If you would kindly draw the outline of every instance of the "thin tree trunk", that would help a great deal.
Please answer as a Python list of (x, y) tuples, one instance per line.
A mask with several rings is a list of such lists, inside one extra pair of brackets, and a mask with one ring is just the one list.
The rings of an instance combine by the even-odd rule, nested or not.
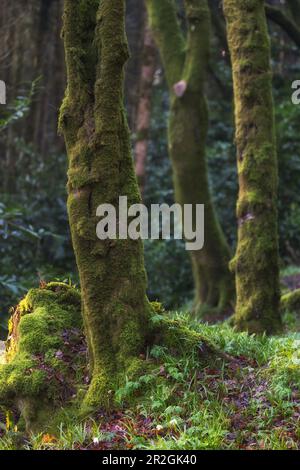
[(139, 363), (139, 354), (144, 351), (150, 310), (146, 295), (146, 280), (141, 242), (129, 240), (99, 240), (96, 236), (96, 209), (102, 202), (117, 206), (119, 195), (128, 196), (128, 204), (138, 203), (140, 199), (131, 156), (129, 133), (123, 106), (123, 69), (128, 56), (128, 48), (124, 30), (125, 16), (125, 0), (102, 0), (98, 10), (99, 0), (65, 0), (64, 25), (64, 36), (68, 77), (68, 86), (65, 99), (61, 109), (60, 127), (64, 134), (69, 158), (68, 185), (68, 208), (73, 244), (80, 276), (83, 304), (83, 315), (89, 347), (91, 370), (91, 384), (83, 405), (85, 412), (100, 406), (109, 407), (113, 400), (113, 391), (121, 375), (137, 368)]
[(63, 56), (63, 47), (60, 39), (61, 21), (63, 6), (63, 0), (37, 0), (33, 1), (15, 0), (1, 0), (1, 11), (0, 38), (2, 46), (0, 54), (0, 61), (1, 79), (6, 81), (8, 93), (8, 104), (12, 105), (18, 96), (28, 96), (31, 83), (39, 78), (39, 83), (32, 101), (28, 115), (9, 126), (1, 140), (1, 153), (0, 170), (5, 174), (0, 186), (0, 190), (10, 193), (18, 193), (18, 179), (21, 161), (24, 168), (28, 163), (28, 152), (23, 152), (24, 145), (17, 145), (22, 139), (26, 146), (30, 146), (36, 154), (30, 158), (46, 157), (50, 153), (62, 151), (63, 139), (57, 138), (57, 120), (59, 107), (63, 96), (65, 85), (65, 72)]
[(125, 74), (125, 95), (126, 105), (129, 127), (132, 132), (135, 132), (139, 99), (139, 92), (140, 84), (144, 42), (144, 35), (146, 20), (146, 10), (144, 0), (126, 0), (126, 25), (128, 33), (128, 40), (130, 52), (130, 59), (126, 65)]
[(233, 69), (238, 175), (239, 173), (239, 195), (237, 207), (238, 228), (238, 242), (236, 255), (231, 264), (236, 276), (237, 301), (235, 319), (238, 329), (252, 332), (263, 332), (272, 333), (280, 328), (279, 300), (279, 271), (277, 223), (277, 192), (278, 176), (276, 152), (275, 131), (270, 60), (270, 47), (264, 5), (261, 0), (251, 0), (251, 2), (242, 2), (238, 0), (224, 0), (224, 8), (228, 31), (228, 40)]
[(136, 172), (141, 194), (143, 197), (146, 178), (146, 165), (148, 149), (149, 132), (151, 120), (151, 104), (153, 84), (154, 80), (157, 62), (157, 53), (155, 44), (149, 27), (145, 25), (143, 56), (143, 61), (141, 73), (141, 80), (139, 94), (139, 100), (136, 123), (136, 135), (134, 151), (135, 155)]
[(205, 150), (208, 126), (208, 118), (207, 105), (204, 93), (204, 87), (209, 56), (210, 18), (207, 0), (185, 0), (185, 7), (188, 30), (187, 42), (185, 42), (177, 20), (174, 0), (147, 0), (149, 15), (156, 40), (159, 46), (170, 91), (171, 109), (169, 124), (169, 151), (172, 163), (175, 194), (176, 201), (182, 204), (205, 204), (205, 241), (204, 248), (200, 251), (191, 252), (195, 286), (195, 306), (197, 311), (205, 306), (223, 311), (231, 305), (234, 297), (234, 281), (227, 267), (230, 259), (230, 252), (217, 218), (212, 202), (208, 181), (208, 176)]
[(28, 120), (28, 124), (26, 134), (26, 141), (32, 144), (34, 148), (44, 159), (50, 152), (61, 151), (63, 141), (57, 137), (57, 117), (65, 86), (65, 72), (63, 56), (63, 47), (60, 39), (61, 21), (63, 10), (63, 0), (41, 0), (39, 6), (36, 16), (36, 20), (37, 24), (35, 42), (36, 46), (35, 53), (35, 74), (34, 79), (40, 77), (38, 96), (33, 102)]

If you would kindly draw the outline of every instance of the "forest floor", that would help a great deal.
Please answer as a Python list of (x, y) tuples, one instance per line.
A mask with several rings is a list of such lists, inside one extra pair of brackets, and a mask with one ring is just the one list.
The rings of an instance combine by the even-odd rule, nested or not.
[[(279, 337), (257, 337), (235, 332), (227, 325), (210, 326), (189, 321), (184, 314), (176, 314), (177, 319), (183, 317), (192, 331), (200, 332), (224, 354), (200, 358), (188, 351), (178, 357), (159, 345), (153, 348), (150, 360), (157, 366), (154, 373), (141, 377), (135, 382), (128, 382), (117, 393), (121, 410), (107, 415), (101, 413), (92, 420), (79, 423), (71, 416), (66, 415), (66, 419), (57, 430), (29, 436), (20, 433), (7, 416), (0, 417), (1, 450), (18, 448), (33, 449), (91, 449), (95, 450), (126, 449), (300, 449), (300, 334), (294, 331)], [(288, 321), (291, 328), (291, 316)], [(142, 392), (147, 386), (147, 393)]]
[[(0, 450), (25, 449), (41, 450), (66, 449), (79, 450), (83, 449), (100, 450), (125, 449), (191, 449), (243, 449), (247, 450), (266, 449), (291, 449), (300, 450), (300, 321), (296, 314), (289, 312), (284, 316), (284, 331), (281, 336), (265, 337), (235, 332), (226, 321), (213, 326), (194, 320), (185, 312), (164, 314), (182, 323), (188, 332), (201, 335), (205, 341), (195, 348), (181, 346), (172, 350), (158, 345), (154, 346), (145, 360), (149, 362), (150, 372), (138, 378), (135, 382), (127, 380), (124, 386), (116, 391), (117, 408), (108, 415), (100, 412), (91, 420), (79, 422), (75, 415), (66, 411), (64, 420), (56, 430), (45, 429), (43, 433), (27, 435), (18, 430), (11, 415), (0, 411)], [(288, 289), (298, 288), (300, 284), (299, 272), (286, 272), (282, 278), (282, 283)], [(214, 345), (214, 351), (205, 349), (205, 344)]]

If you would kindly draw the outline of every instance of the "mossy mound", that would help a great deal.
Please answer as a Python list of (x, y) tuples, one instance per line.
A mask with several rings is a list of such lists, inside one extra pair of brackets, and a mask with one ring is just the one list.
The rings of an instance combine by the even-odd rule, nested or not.
[(81, 301), (79, 291), (68, 285), (61, 283), (50, 283), (38, 289), (32, 289), (18, 305), (9, 322), (9, 334), (7, 342), (6, 363), (0, 367), (0, 406), (5, 410), (18, 409), (25, 421), (27, 428), (35, 427), (35, 423), (41, 420), (41, 411), (48, 410), (47, 421), (53, 415), (53, 411), (70, 402), (76, 395), (78, 386), (83, 384), (87, 365), (87, 350), (83, 333), (81, 314)]
[[(50, 283), (38, 289), (32, 289), (19, 304), (10, 319), (6, 353), (7, 364), (0, 366), (0, 409), (5, 412), (17, 410), (21, 417), (19, 428), (24, 421), (26, 431), (54, 430), (60, 424), (61, 414), (70, 411), (72, 415), (89, 417), (100, 412), (104, 394), (101, 388), (101, 383), (95, 383), (92, 396), (92, 407), (85, 408), (89, 379), (87, 349), (81, 315), (81, 301), (80, 292), (66, 284), (58, 283)], [(188, 349), (199, 365), (212, 358), (222, 357), (222, 353), (202, 334), (190, 328), (187, 320), (175, 318), (168, 314), (159, 303), (152, 303), (151, 307), (154, 314), (151, 322), (152, 326), (149, 336), (149, 341), (144, 353), (131, 358), (117, 374), (117, 379), (109, 391), (113, 406), (120, 406), (117, 392), (129, 383), (138, 383), (143, 377), (151, 375), (158, 366), (157, 361), (152, 358), (150, 352), (154, 348), (161, 347), (175, 357), (182, 358)], [(130, 397), (129, 406), (147, 395), (147, 387), (143, 386)]]

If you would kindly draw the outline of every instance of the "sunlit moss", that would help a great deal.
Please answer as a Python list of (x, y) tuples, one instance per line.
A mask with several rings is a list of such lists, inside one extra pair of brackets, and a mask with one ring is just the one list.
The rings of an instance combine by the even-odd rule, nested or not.
[[(72, 367), (86, 367), (86, 358), (78, 356), (69, 365), (60, 360), (56, 359), (56, 354), (65, 349), (63, 334), (69, 331), (76, 331), (81, 332), (83, 328), (80, 309), (80, 294), (74, 287), (61, 283), (51, 283), (40, 289), (32, 289), (20, 303), (10, 321), (10, 329), (7, 344), (7, 363), (0, 368), (0, 406), (5, 409), (14, 408), (19, 408), (28, 427), (34, 426), (40, 414), (45, 406), (51, 415), (54, 409), (61, 405), (60, 393), (68, 384), (70, 379), (76, 390), (76, 385)], [(56, 373), (61, 377), (61, 382), (56, 382)]]

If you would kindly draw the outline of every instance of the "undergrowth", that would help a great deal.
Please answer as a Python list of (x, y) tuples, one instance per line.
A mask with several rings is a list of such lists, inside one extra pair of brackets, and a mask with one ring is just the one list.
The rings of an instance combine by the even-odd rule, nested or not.
[[(2, 416), (0, 450), (20, 448), (29, 449), (222, 449), (300, 449), (300, 351), (300, 335), (295, 329), (279, 337), (250, 336), (245, 333), (236, 333), (227, 323), (211, 326), (194, 321), (181, 312), (170, 315), (156, 316), (156, 322), (167, 321), (169, 325), (181, 325), (184, 338), (205, 338), (205, 342), (189, 347), (154, 345), (145, 359), (150, 367), (145, 368), (148, 372), (134, 380), (125, 379), (123, 386), (116, 391), (117, 410), (107, 415), (100, 412), (94, 419), (80, 422), (67, 410), (55, 432), (46, 429), (40, 434), (21, 434), (11, 418)], [(287, 328), (293, 326), (290, 313), (287, 317)], [(207, 344), (213, 345), (214, 352), (205, 350)]]

